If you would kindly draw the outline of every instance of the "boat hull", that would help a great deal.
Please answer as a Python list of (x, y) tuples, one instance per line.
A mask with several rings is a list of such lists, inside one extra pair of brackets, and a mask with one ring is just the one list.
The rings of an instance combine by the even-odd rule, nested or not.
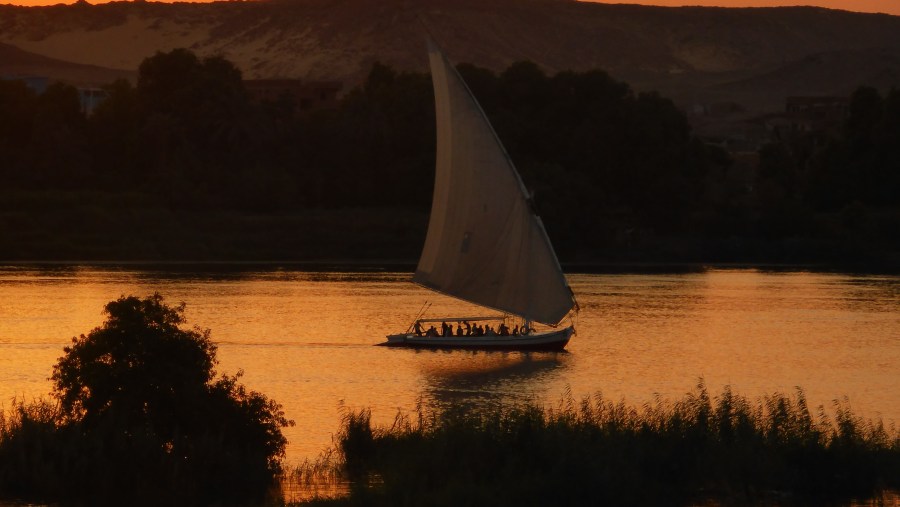
[(486, 350), (525, 351), (559, 351), (564, 349), (574, 332), (574, 328), (570, 326), (563, 329), (546, 332), (532, 333), (525, 335), (493, 336), (418, 336), (414, 334), (396, 334), (387, 336), (388, 341), (378, 345), (393, 347), (434, 349), (463, 349)]

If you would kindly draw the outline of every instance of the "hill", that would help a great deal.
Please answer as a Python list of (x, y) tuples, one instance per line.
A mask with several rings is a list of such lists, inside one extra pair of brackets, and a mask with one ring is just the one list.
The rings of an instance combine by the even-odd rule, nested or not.
[(255, 2), (218, 2), (209, 4), (134, 2), (26, 7), (0, 6), (0, 41), (40, 55), (75, 63), (133, 70), (142, 60), (158, 51), (184, 46), (202, 55), (221, 54), (236, 63), (248, 78), (280, 77), (339, 80), (348, 88), (360, 82), (376, 60), (400, 69), (425, 70), (424, 37), (429, 30), (454, 60), (501, 70), (516, 60), (531, 59), (548, 72), (602, 68), (639, 89), (657, 89), (683, 103), (741, 98), (754, 110), (779, 108), (785, 95), (811, 93), (844, 93), (851, 80), (883, 87), (898, 84), (896, 55), (900, 54), (900, 17), (813, 8), (676, 8), (602, 4), (561, 0), (266, 0)]
[(106, 83), (119, 79), (134, 79), (135, 74), (133, 70), (110, 69), (94, 65), (77, 64), (48, 57), (29, 52), (8, 44), (0, 43), (0, 76), (42, 76), (77, 84), (99, 84)]

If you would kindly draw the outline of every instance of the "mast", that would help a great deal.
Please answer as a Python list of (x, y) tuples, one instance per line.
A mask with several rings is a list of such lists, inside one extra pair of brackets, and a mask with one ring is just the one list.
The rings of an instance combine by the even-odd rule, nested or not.
[(461, 299), (549, 325), (557, 325), (576, 304), (541, 220), (534, 214), (529, 195), (512, 161), (481, 107), (457, 71), (433, 41), (429, 40), (428, 46), (435, 96), (437, 131), (436, 175), (432, 208), (427, 237), (413, 281), (433, 290)]

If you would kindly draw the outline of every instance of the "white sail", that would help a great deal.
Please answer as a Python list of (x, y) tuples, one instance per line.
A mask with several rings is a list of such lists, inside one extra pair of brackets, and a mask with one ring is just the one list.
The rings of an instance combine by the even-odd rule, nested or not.
[(437, 126), (436, 176), (431, 214), (425, 245), (413, 280), (421, 285), (458, 298), (550, 325), (557, 325), (576, 304), (540, 219), (533, 212), (523, 183), (481, 108), (456, 70), (436, 45), (429, 41), (429, 56), (435, 95)]

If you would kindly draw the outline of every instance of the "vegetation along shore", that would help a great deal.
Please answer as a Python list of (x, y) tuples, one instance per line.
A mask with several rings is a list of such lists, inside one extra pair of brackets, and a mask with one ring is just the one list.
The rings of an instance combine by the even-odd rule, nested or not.
[[(200, 58), (183, 48), (149, 57), (140, 67), (135, 86), (124, 80), (108, 85), (108, 97), (89, 117), (80, 111), (76, 89), (57, 83), (39, 95), (17, 80), (0, 80), (0, 104), (8, 119), (0, 129), (4, 162), (0, 167), (0, 259), (7, 261), (54, 260), (296, 261), (359, 258), (362, 251), (368, 260), (416, 259), (423, 240), (431, 198), (435, 143), (433, 99), (429, 75), (374, 64), (363, 84), (346, 92), (331, 108), (303, 111), (287, 97), (253, 101), (237, 68), (222, 57)], [(562, 262), (753, 262), (897, 265), (900, 248), (900, 190), (898, 133), (900, 92), (861, 87), (850, 97), (846, 119), (829, 135), (796, 133), (768, 143), (758, 153), (759, 167), (749, 180), (732, 154), (695, 136), (684, 112), (658, 93), (639, 93), (600, 70), (546, 74), (532, 62), (518, 62), (498, 74), (465, 63), (458, 68), (484, 108), (529, 187)]]
[(900, 431), (854, 416), (845, 402), (835, 402), (831, 412), (819, 407), (813, 415), (800, 388), (792, 394), (776, 393), (754, 402), (726, 387), (713, 397), (701, 379), (695, 390), (678, 401), (662, 400), (636, 408), (597, 395), (579, 400), (566, 396), (554, 408), (529, 405), (470, 412), (455, 409), (399, 415), (391, 427), (372, 427), (367, 409), (346, 414), (338, 441), (343, 473), (356, 481), (347, 498), (319, 501), (323, 505), (419, 505), (426, 497), (428, 505), (650, 505), (846, 505), (855, 499), (864, 500), (900, 488)]

